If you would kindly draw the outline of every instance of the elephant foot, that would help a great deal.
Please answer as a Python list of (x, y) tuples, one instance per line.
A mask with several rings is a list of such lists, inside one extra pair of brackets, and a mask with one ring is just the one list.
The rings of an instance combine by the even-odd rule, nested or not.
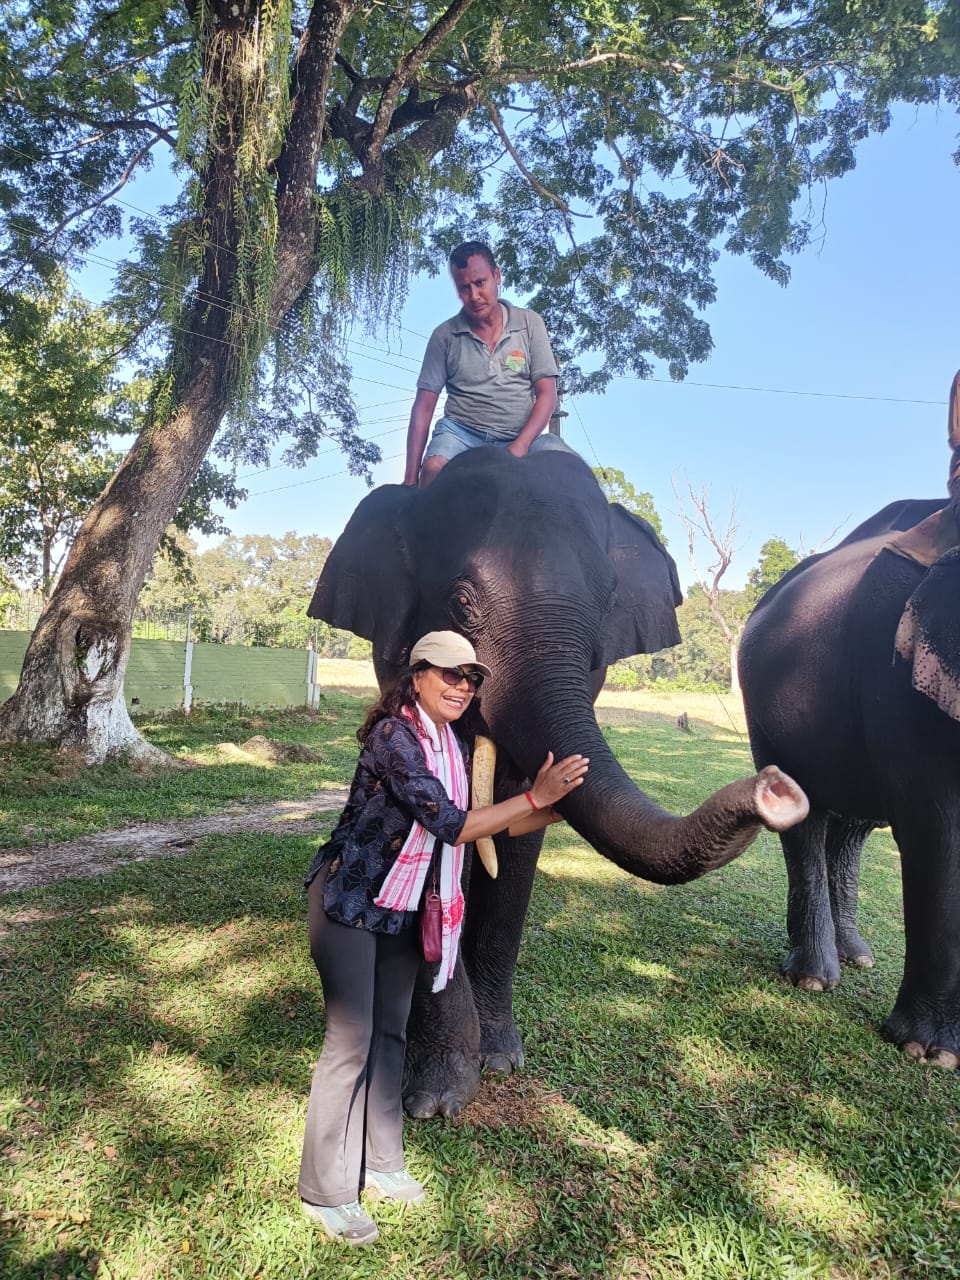
[(919, 1063), (949, 1070), (957, 1070), (960, 1066), (960, 1021), (947, 1023), (928, 1017), (914, 1017), (896, 1008), (882, 1025), (881, 1031), (885, 1039), (901, 1047), (908, 1058)]
[(476, 1096), (480, 1083), (480, 1063), (471, 1055), (452, 1051), (448, 1053), (437, 1053), (414, 1063), (408, 1061), (405, 1068), (403, 1090), (403, 1105), (407, 1114), (416, 1119), (425, 1119), (440, 1115), (457, 1116)]
[(934, 1049), (929, 1051), (921, 1044), (912, 1040), (903, 1046), (904, 1055), (914, 1061), (948, 1070), (956, 1070), (960, 1064), (960, 1055), (945, 1049)]
[(837, 949), (840, 961), (853, 967), (864, 968), (872, 968), (876, 962), (871, 948), (862, 938), (856, 929), (850, 929), (837, 932)]
[(481, 1027), (480, 1054), (484, 1070), (501, 1075), (508, 1075), (525, 1064), (521, 1038), (513, 1021), (483, 1023)]
[(787, 956), (780, 970), (790, 981), (798, 989), (815, 993), (821, 993), (832, 990), (839, 986), (841, 978), (839, 956), (828, 962), (823, 957), (817, 958), (800, 948), (794, 948)]

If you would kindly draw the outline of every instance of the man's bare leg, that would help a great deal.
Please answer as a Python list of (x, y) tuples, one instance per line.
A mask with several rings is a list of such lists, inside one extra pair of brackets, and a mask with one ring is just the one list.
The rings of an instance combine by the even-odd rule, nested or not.
[(431, 455), (425, 459), (421, 467), (419, 478), (419, 487), (425, 488), (435, 479), (440, 470), (445, 466), (448, 460), (445, 456)]

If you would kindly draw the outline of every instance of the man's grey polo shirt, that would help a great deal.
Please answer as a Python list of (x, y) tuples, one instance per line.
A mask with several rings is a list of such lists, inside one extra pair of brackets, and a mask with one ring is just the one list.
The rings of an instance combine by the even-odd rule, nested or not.
[(504, 330), (493, 351), (471, 329), (462, 311), (436, 328), (429, 339), (416, 387), (433, 392), (448, 391), (443, 415), (503, 439), (514, 439), (527, 421), (535, 398), (533, 382), (544, 377), (557, 377), (559, 372), (541, 316), (530, 310), (517, 307), (499, 299), (506, 312)]

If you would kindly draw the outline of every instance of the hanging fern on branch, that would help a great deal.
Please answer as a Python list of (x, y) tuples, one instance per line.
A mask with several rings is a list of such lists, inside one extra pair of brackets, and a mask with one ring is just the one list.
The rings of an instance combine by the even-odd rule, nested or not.
[(216, 261), (212, 286), (220, 285), (224, 277), (231, 282), (225, 301), (211, 300), (211, 305), (227, 306), (226, 320), (221, 326), (239, 374), (233, 400), (241, 404), (248, 393), (253, 369), (270, 335), (269, 312), (275, 276), (278, 225), (274, 165), (282, 147), (290, 117), (289, 76), (292, 0), (275, 0), (231, 6), (228, 19), (206, 0), (199, 0), (193, 18), (199, 59), (194, 55), (188, 62), (179, 102), (178, 154), (194, 171), (193, 183), (200, 212), (192, 235), (191, 256), (203, 286), (211, 275), (210, 261)]

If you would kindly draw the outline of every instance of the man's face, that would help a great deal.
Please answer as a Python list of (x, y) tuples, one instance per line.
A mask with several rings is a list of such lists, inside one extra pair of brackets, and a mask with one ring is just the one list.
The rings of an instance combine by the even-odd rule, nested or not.
[(451, 274), (469, 323), (479, 323), (489, 320), (498, 304), (498, 291), (501, 280), (500, 268), (492, 268), (482, 255), (471, 255), (464, 268), (451, 267)]

